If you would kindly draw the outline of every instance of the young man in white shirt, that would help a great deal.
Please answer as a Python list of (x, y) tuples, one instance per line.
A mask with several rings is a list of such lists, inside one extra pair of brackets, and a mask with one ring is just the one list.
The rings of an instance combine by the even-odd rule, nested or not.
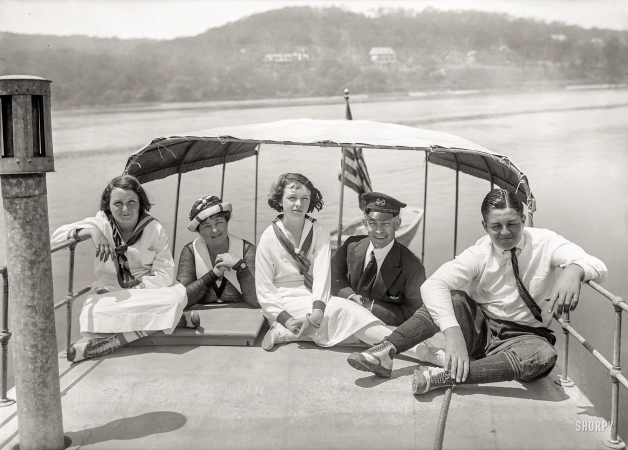
[[(608, 276), (606, 266), (598, 259), (587, 254), (583, 249), (550, 230), (524, 227), (525, 217), (522, 204), (515, 194), (496, 188), (485, 197), (482, 206), (483, 226), (488, 235), (437, 270), (420, 288), (425, 305), (381, 343), (361, 353), (352, 353), (347, 360), (356, 369), (378, 373), (390, 373), (395, 355), (427, 339), (441, 329), (447, 338), (444, 368), (420, 367), (413, 375), (413, 390), (415, 394), (422, 394), (437, 388), (460, 383), (472, 384), (515, 380), (530, 381), (546, 376), (553, 368), (557, 357), (553, 332), (549, 328), (554, 307), (558, 315), (574, 309), (578, 302), (581, 282), (591, 280), (600, 282)], [(554, 270), (559, 267), (564, 269), (557, 277)]]

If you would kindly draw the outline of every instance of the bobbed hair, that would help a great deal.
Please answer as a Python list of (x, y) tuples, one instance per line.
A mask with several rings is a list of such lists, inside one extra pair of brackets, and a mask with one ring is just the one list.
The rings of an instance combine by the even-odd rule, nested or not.
[(120, 188), (125, 190), (134, 192), (138, 196), (140, 204), (140, 213), (146, 213), (151, 209), (152, 204), (146, 192), (136, 178), (130, 175), (123, 175), (114, 178), (108, 183), (101, 196), (100, 210), (104, 212), (110, 211), (110, 205), (111, 193), (114, 188)]
[(523, 216), (524, 212), (524, 206), (520, 199), (513, 193), (503, 189), (497, 188), (490, 191), (485, 197), (482, 203), (481, 210), (483, 218), (486, 218), (490, 211), (510, 208), (515, 210), (519, 214)]
[[(191, 221), (202, 211), (206, 209), (216, 205), (222, 203), (222, 200), (216, 196), (206, 196), (197, 200), (196, 200), (191, 209), (189, 216), (189, 220)], [(213, 215), (223, 217), (228, 223), (231, 217), (231, 211), (222, 211)], [(203, 207), (199, 208), (199, 205), (203, 204), (204, 203)]]
[(311, 213), (315, 209), (318, 211), (322, 210), (324, 204), (321, 192), (315, 188), (311, 181), (303, 175), (296, 173), (286, 173), (281, 175), (280, 175), (277, 182), (272, 184), (268, 197), (268, 203), (271, 208), (279, 212), (283, 211), (282, 202), (285, 188), (292, 185), (303, 186), (309, 190), (311, 195), (309, 207), (307, 213)]

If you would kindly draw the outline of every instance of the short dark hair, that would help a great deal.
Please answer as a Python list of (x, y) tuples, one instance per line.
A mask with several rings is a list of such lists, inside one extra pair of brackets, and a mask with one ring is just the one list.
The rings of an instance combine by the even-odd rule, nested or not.
[(134, 177), (130, 175), (123, 175), (115, 178), (110, 181), (104, 190), (101, 196), (100, 210), (104, 212), (110, 211), (110, 203), (111, 193), (114, 188), (120, 188), (125, 190), (134, 192), (138, 196), (140, 204), (140, 213), (147, 213), (150, 209), (152, 205), (148, 196), (138, 180)]
[(268, 197), (268, 202), (269, 206), (279, 212), (283, 211), (282, 201), (286, 186), (293, 184), (302, 185), (309, 190), (311, 195), (310, 204), (307, 212), (310, 213), (315, 209), (318, 211), (322, 210), (324, 204), (321, 192), (315, 188), (311, 181), (303, 175), (296, 173), (286, 173), (279, 176), (279, 177), (277, 182), (272, 184)]
[[(205, 209), (209, 208), (218, 204), (222, 203), (222, 200), (216, 196), (206, 196), (197, 200), (196, 200), (192, 207), (191, 211), (189, 215), (189, 220), (192, 221), (199, 213)], [(231, 215), (231, 211), (224, 211), (213, 214), (224, 218), (226, 222), (229, 222)], [(204, 206), (200, 209), (198, 208), (204, 201)]]
[(524, 215), (524, 206), (520, 199), (513, 193), (503, 189), (497, 188), (490, 191), (485, 197), (482, 203), (481, 210), (483, 218), (486, 218), (490, 211), (495, 210), (511, 208), (521, 215)]

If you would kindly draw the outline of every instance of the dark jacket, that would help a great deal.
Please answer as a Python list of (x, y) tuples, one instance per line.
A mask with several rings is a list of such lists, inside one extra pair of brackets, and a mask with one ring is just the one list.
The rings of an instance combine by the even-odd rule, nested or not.
[[(372, 289), (372, 296), (375, 300), (372, 311), (374, 315), (388, 325), (398, 326), (413, 315), (416, 310), (423, 305), (420, 288), (426, 278), (424, 268), (420, 261), (409, 249), (395, 241), (390, 251), (380, 267)], [(355, 293), (365, 266), (366, 252), (370, 242), (368, 236), (353, 236), (348, 238), (332, 259), (331, 266), (332, 283), (331, 288), (332, 295), (346, 298)]]

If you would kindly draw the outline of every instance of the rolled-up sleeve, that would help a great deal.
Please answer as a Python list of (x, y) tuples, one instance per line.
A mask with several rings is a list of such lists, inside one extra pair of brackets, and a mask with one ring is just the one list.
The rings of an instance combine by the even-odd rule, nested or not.
[(431, 276), (425, 282), (421, 287), (421, 294), (424, 303), (435, 323), (442, 331), (455, 326), (459, 326), (454, 311), (450, 291), (460, 289), (466, 285), (478, 275), (479, 271), (479, 262), (477, 257), (471, 250), (467, 249), (455, 258), (455, 259), (444, 264)]
[(553, 267), (559, 267), (563, 268), (571, 264), (575, 264), (581, 267), (584, 272), (584, 279), (581, 281), (587, 281), (591, 280), (599, 283), (605, 280), (608, 276), (608, 272), (607, 268), (603, 262), (597, 258), (588, 254), (579, 246), (558, 235), (556, 238), (556, 247), (552, 254), (552, 263)]

